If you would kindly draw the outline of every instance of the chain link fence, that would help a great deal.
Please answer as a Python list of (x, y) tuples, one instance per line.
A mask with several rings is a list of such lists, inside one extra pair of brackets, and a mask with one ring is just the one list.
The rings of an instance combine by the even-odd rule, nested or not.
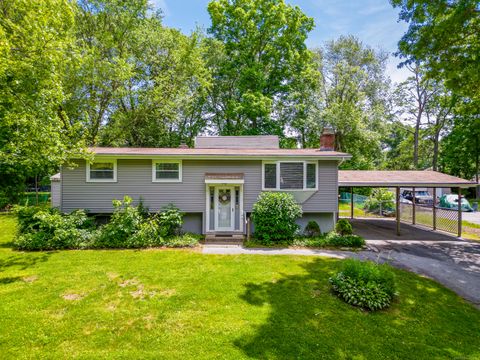
[[(418, 224), (433, 229), (441, 230), (453, 234), (457, 234), (458, 230), (458, 211), (455, 209), (450, 209), (442, 208), (435, 204), (435, 227), (434, 224), (434, 212), (433, 205), (429, 205), (415, 204), (415, 223), (413, 220), (413, 203), (401, 200), (400, 205), (400, 219), (403, 223), (410, 224)], [(368, 197), (366, 196), (354, 194), (354, 217), (365, 217), (382, 218), (395, 217), (395, 210), (388, 206), (382, 206), (383, 202), (380, 202), (380, 209), (373, 212), (365, 210), (365, 203)], [(350, 217), (351, 213), (351, 194), (347, 192), (341, 192), (339, 200), (339, 217)]]

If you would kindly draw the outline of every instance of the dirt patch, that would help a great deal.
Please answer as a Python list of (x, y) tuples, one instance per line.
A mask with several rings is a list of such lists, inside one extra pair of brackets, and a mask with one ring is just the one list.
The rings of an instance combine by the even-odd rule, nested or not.
[(164, 297), (170, 297), (176, 294), (176, 290), (174, 289), (165, 289), (161, 291), (160, 290), (159, 295), (160, 295)]
[(82, 299), (86, 295), (81, 294), (69, 293), (62, 295), (62, 298), (69, 301), (77, 301)]
[(141, 285), (139, 281), (137, 279), (133, 278), (134, 279), (129, 279), (125, 280), (120, 283), (119, 284), (120, 287), (134, 286)]
[(22, 280), (27, 283), (32, 283), (37, 280), (38, 280), (38, 276), (36, 275), (30, 275), (32, 276), (23, 277)]

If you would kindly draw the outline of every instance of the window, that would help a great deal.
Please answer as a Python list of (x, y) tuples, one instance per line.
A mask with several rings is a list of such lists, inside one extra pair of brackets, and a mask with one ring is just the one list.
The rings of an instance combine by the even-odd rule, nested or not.
[(284, 190), (293, 189), (304, 189), (304, 163), (298, 162), (280, 162), (280, 189)]
[(264, 188), (267, 189), (276, 189), (276, 183), (277, 173), (276, 169), (277, 167), (276, 163), (265, 163), (264, 166)]
[(276, 162), (267, 162), (263, 163), (263, 190), (317, 190), (317, 162), (299, 161), (278, 161)]
[(306, 166), (306, 188), (310, 189), (314, 189), (317, 187), (316, 182), (317, 184), (316, 164), (314, 163), (307, 163)]
[(87, 163), (87, 182), (116, 182), (117, 164), (116, 160), (99, 160), (92, 163)]
[(157, 161), (153, 161), (152, 176), (152, 182), (180, 182), (182, 178), (182, 167), (181, 161), (174, 161), (161, 160)]

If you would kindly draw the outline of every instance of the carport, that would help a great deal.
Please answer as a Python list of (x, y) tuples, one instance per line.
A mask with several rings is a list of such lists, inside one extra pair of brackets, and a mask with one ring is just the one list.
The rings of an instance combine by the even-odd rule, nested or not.
[[(395, 208), (396, 234), (401, 235), (401, 217), (400, 188), (411, 188), (415, 195), (415, 188), (433, 188), (432, 223), (432, 229), (437, 231), (437, 213), (444, 210), (436, 206), (436, 196), (438, 188), (456, 188), (456, 192), (458, 197), (458, 204), (461, 204), (461, 199), (462, 189), (477, 186), (476, 183), (460, 178), (435, 171), (419, 171), (411, 170), (401, 171), (339, 170), (339, 187), (345, 187), (350, 189), (350, 217), (354, 219), (354, 198), (353, 194), (354, 188), (364, 187), (375, 188), (395, 188)], [(450, 211), (450, 216), (456, 214), (455, 220), (457, 224), (456, 235), (461, 238), (462, 230), (462, 216), (461, 205), (454, 212)], [(417, 205), (416, 202), (412, 200), (411, 213), (411, 221), (414, 226), (416, 222)]]

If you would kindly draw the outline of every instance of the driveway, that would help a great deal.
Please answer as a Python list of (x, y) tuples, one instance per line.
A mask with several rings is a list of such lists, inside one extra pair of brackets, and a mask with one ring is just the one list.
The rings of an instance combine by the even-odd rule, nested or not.
[(401, 223), (401, 236), (395, 236), (395, 222), (389, 219), (354, 219), (352, 223), (355, 232), (366, 239), (368, 250), (360, 253), (358, 257), (373, 260), (378, 259), (383, 262), (390, 262), (392, 265), (410, 270), (433, 279), (456, 292), (456, 293), (480, 307), (480, 243), (459, 239), (453, 236), (416, 227)]

